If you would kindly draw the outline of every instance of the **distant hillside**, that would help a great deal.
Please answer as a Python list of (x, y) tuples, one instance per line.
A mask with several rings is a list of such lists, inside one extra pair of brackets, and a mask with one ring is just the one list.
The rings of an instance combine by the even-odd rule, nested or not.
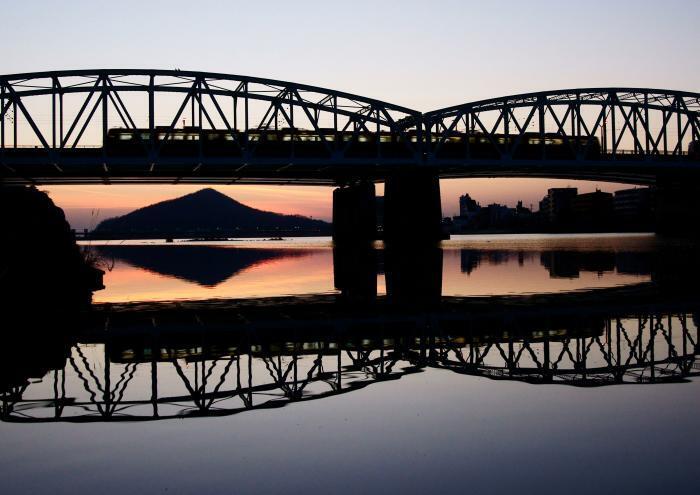
[(268, 235), (278, 231), (290, 234), (295, 232), (324, 235), (330, 233), (331, 225), (326, 222), (296, 215), (285, 215), (251, 208), (211, 188), (207, 188), (175, 199), (154, 204), (134, 211), (128, 214), (102, 221), (95, 230), (96, 234), (104, 235), (117, 234), (171, 236), (178, 235), (214, 234), (229, 235), (252, 234), (258, 232)]

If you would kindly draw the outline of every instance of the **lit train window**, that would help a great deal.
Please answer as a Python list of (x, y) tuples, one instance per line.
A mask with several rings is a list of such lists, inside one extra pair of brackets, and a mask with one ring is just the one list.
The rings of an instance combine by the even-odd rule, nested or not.
[(119, 133), (118, 136), (119, 140), (125, 141), (126, 140), (132, 140), (133, 136), (133, 135), (129, 133), (130, 134), (124, 133)]
[(392, 136), (390, 135), (381, 135), (380, 138), (380, 142), (391, 142), (392, 140)]
[(370, 139), (367, 135), (361, 134), (358, 137), (358, 141), (361, 142), (369, 142), (370, 140)]
[(233, 141), (233, 136), (230, 134), (226, 134), (224, 137), (225, 140), (229, 141)]
[(144, 140), (149, 140), (150, 138), (150, 133), (141, 133), (141, 139)]
[(325, 141), (329, 141), (331, 142), (335, 141), (335, 136), (333, 135), (325, 135), (324, 137)]

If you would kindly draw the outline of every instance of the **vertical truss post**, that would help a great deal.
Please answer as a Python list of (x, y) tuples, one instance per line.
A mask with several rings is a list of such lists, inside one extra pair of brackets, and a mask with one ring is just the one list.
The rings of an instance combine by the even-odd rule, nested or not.
[(193, 98), (193, 106), (195, 99), (197, 100), (198, 114), (198, 130), (199, 134), (198, 149), (198, 162), (200, 166), (203, 161), (204, 149), (204, 139), (205, 137), (202, 122), (203, 107), (202, 94), (202, 86), (201, 79), (198, 79), (196, 86), (196, 97), (197, 98)]
[(507, 151), (507, 155), (509, 158), (512, 152), (509, 139), (510, 132), (509, 119), (509, 107), (506, 101), (504, 105), (502, 110), (503, 114), (504, 138), (504, 146)]
[(59, 148), (63, 150), (64, 134), (64, 100), (63, 102), (64, 92), (61, 87), (59, 94)]
[(638, 120), (636, 108), (636, 105), (635, 105), (632, 112), (633, 122), (633, 129), (634, 137), (633, 141), (634, 147), (634, 154), (638, 154), (642, 152), (642, 150), (639, 144), (638, 133)]
[(244, 91), (244, 130), (245, 134), (244, 145), (245, 146), (244, 159), (247, 161), (249, 158), (249, 101), (248, 92), (249, 88), (248, 86), (248, 82), (245, 82), (243, 89)]
[(539, 96), (537, 100), (538, 112), (538, 120), (539, 130), (540, 146), (542, 159), (546, 159), (545, 134), (545, 116), (546, 106), (545, 108), (546, 97)]
[(618, 140), (617, 136), (616, 115), (617, 104), (619, 103), (618, 98), (616, 93), (611, 93), (610, 97), (611, 101), (611, 128), (612, 146), (612, 150), (613, 160), (616, 160)]
[(110, 405), (111, 399), (111, 364), (109, 359), (108, 348), (108, 344), (109, 343), (105, 342), (103, 348), (104, 370), (104, 388), (103, 393), (104, 409), (104, 413), (109, 416), (111, 407)]
[(667, 132), (668, 122), (667, 111), (663, 109), (662, 137), (663, 135), (663, 149), (664, 155), (668, 155), (668, 145)]
[(160, 344), (153, 338), (151, 345), (151, 402), (153, 410), (153, 416), (157, 418), (159, 414), (158, 407), (158, 367), (157, 369), (158, 358), (160, 354)]
[(295, 155), (296, 142), (297, 136), (296, 127), (294, 123), (294, 115), (293, 92), (289, 91), (287, 96), (289, 101), (289, 124), (291, 128), (292, 139), (291, 142), (291, 160), (294, 161)]
[(52, 87), (53, 89), (51, 97), (52, 101), (51, 120), (52, 144), (52, 148), (55, 149), (56, 147), (57, 121), (57, 107), (56, 96), (57, 82), (57, 78), (54, 76), (52, 79)]
[[(582, 127), (581, 124), (581, 95), (577, 93), (576, 98), (575, 110), (576, 112), (576, 138), (577, 136), (576, 153), (577, 157), (582, 157), (581, 146)], [(588, 147), (588, 140), (587, 145)]]
[[(655, 374), (656, 368), (654, 364), (655, 360), (655, 345), (656, 325), (653, 321), (653, 316), (652, 316), (650, 328), (649, 347), (649, 358), (648, 362), (650, 367), (650, 375), (652, 383), (655, 379)], [(658, 322), (662, 321), (660, 316), (656, 318), (658, 318)], [(641, 345), (641, 338), (640, 343)]]
[(191, 99), (190, 103), (191, 115), (191, 119), (190, 124), (193, 128), (195, 125), (195, 106), (194, 89), (193, 92), (193, 96)]
[(644, 114), (645, 130), (645, 153), (649, 158), (650, 154), (650, 138), (651, 140), (650, 131), (651, 128), (649, 120), (648, 93), (644, 93), (644, 108), (645, 116)]
[(233, 129), (230, 129), (230, 131), (234, 131), (237, 130), (238, 126), (238, 117), (237, 106), (238, 100), (236, 96), (232, 96), (232, 100), (233, 122)]
[(4, 154), (5, 142), (5, 115), (6, 114), (2, 113), (4, 109), (5, 95), (5, 86), (0, 84), (0, 149)]
[(151, 74), (149, 78), (148, 95), (148, 117), (149, 139), (149, 161), (151, 161), (151, 167), (153, 167), (153, 162), (155, 158), (156, 141), (155, 128), (155, 76)]
[(17, 103), (16, 99), (17, 98), (13, 99), (12, 109), (13, 115), (13, 147), (16, 148), (18, 147), (18, 133), (17, 110)]
[(465, 117), (465, 158), (468, 159), (471, 153), (470, 142), (470, 137), (472, 133), (472, 128), (473, 130), (472, 123), (471, 114), (467, 114)]
[(679, 157), (683, 156), (682, 155), (682, 133), (683, 135), (682, 126), (681, 103), (680, 97), (676, 97), (676, 100), (674, 104), (676, 110), (677, 124), (677, 144), (674, 150), (673, 154)]
[(107, 160), (106, 159), (106, 149), (108, 129), (108, 93), (109, 89), (108, 82), (108, 78), (106, 75), (103, 80), (101, 93), (102, 107), (102, 143), (103, 159)]
[(619, 317), (616, 321), (616, 362), (617, 366), (620, 366), (621, 360), (621, 323)]

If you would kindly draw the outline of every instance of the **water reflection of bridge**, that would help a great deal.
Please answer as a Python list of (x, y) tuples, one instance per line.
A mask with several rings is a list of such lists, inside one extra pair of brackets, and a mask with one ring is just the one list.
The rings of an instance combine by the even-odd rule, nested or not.
[(600, 307), (596, 312), (593, 305), (560, 304), (558, 308), (539, 304), (533, 310), (529, 304), (504, 298), (500, 303), (491, 297), (488, 310), (478, 311), (479, 301), (472, 302), (472, 311), (455, 313), (448, 309), (418, 314), (385, 310), (346, 318), (337, 303), (306, 301), (298, 311), (281, 304), (273, 319), (265, 301), (253, 301), (235, 311), (200, 307), (196, 309), (140, 307), (132, 312), (128, 307), (114, 308), (91, 324), (92, 331), (70, 341), (61, 341), (30, 369), (21, 370), (36, 349), (28, 344), (5, 359), (5, 368), (15, 372), (2, 393), (2, 420), (14, 422), (70, 421), (75, 422), (152, 420), (179, 417), (229, 415), (248, 410), (283, 407), (293, 402), (314, 400), (355, 391), (381, 381), (394, 380), (434, 368), (465, 375), (538, 384), (589, 386), (682, 382), (700, 374), (700, 365), (697, 361), (699, 334), (693, 311), (677, 307)]

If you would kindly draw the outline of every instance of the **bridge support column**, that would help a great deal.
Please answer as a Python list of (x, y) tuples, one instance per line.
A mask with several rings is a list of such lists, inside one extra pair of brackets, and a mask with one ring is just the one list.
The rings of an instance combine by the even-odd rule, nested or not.
[(404, 172), (400, 175), (387, 177), (385, 184), (384, 209), (384, 240), (389, 242), (409, 239), (413, 242), (433, 242), (448, 238), (443, 231), (441, 223), (442, 219), (439, 178), (436, 174), (416, 171), (412, 172)]
[(361, 182), (356, 184), (340, 187), (334, 190), (333, 195), (333, 240), (337, 243), (356, 243), (369, 242), (376, 239), (376, 204), (375, 185), (370, 182)]
[(656, 198), (656, 232), (661, 235), (673, 237), (696, 238), (700, 237), (700, 186), (695, 179), (682, 180), (674, 179), (657, 179)]

